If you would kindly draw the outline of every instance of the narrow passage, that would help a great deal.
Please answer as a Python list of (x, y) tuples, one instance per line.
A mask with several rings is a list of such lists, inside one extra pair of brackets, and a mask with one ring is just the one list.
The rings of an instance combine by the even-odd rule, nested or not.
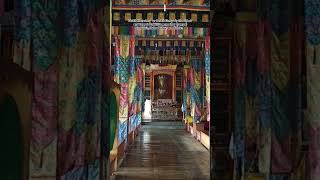
[(115, 175), (113, 179), (120, 180), (145, 180), (149, 179), (153, 180), (164, 179), (184, 179), (205, 180), (210, 179), (209, 151), (192, 137), (190, 134), (185, 131), (182, 122), (153, 122), (145, 125), (140, 129), (139, 135), (133, 144), (129, 147), (129, 151), (119, 169), (114, 173)]

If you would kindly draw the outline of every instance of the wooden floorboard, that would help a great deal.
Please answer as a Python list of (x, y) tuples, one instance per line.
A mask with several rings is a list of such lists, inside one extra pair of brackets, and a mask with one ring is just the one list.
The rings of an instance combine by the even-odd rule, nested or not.
[(168, 179), (205, 180), (210, 179), (209, 152), (202, 144), (194, 139), (190, 134), (185, 131), (182, 122), (155, 122), (153, 123), (149, 123), (143, 126), (140, 130), (140, 132), (134, 143), (130, 145), (129, 150), (123, 162), (115, 173), (112, 179), (119, 180), (145, 180), (149, 179), (156, 180)]

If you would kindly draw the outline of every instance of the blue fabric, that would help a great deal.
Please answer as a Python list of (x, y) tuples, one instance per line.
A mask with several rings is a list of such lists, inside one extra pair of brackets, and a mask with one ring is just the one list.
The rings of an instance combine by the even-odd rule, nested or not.
[(305, 0), (305, 20), (306, 34), (308, 42), (313, 45), (319, 45), (320, 43), (320, 0)]
[(289, 24), (289, 1), (275, 0), (269, 0), (268, 13), (268, 18), (271, 23), (272, 30), (277, 34), (288, 32)]
[(271, 128), (272, 102), (271, 103), (272, 84), (270, 75), (260, 75), (258, 76), (257, 93), (257, 117), (259, 121), (262, 128)]
[(205, 72), (207, 76), (210, 76), (211, 69), (209, 68), (211, 68), (210, 65), (211, 61), (210, 58), (210, 53), (207, 52), (205, 56)]
[(255, 60), (247, 60), (246, 63), (246, 73), (245, 77), (246, 91), (247, 95), (253, 97), (253, 99), (256, 95), (257, 82), (258, 78), (257, 61)]
[(32, 5), (31, 0), (17, 0), (16, 3), (16, 23), (17, 29), (15, 32), (15, 40), (19, 42), (24, 42), (23, 45), (26, 46), (31, 42), (31, 28), (32, 24), (31, 14), (31, 9)]
[(242, 159), (244, 158), (244, 154), (245, 129), (245, 106), (246, 108), (245, 101), (245, 96), (246, 96), (244, 88), (240, 88), (238, 87), (234, 89), (234, 97), (235, 117), (235, 130), (234, 135), (235, 157)]
[(77, 37), (77, 34), (80, 30), (79, 18), (78, 9), (79, 9), (78, 4), (78, 0), (67, 0), (69, 1), (64, 1), (64, 13), (65, 11), (64, 18), (64, 43), (66, 47), (72, 47), (75, 45)]
[(120, 79), (120, 83), (127, 83), (129, 79), (129, 62), (127, 58), (118, 57), (120, 58), (116, 58), (118, 59), (117, 66), (117, 71), (119, 74)]
[(270, 175), (269, 178), (269, 180), (290, 180), (290, 176), (288, 175)]
[(57, 58), (58, 54), (59, 36), (59, 31), (58, 26), (59, 21), (58, 16), (60, 11), (59, 6), (59, 0), (42, 1), (40, 0), (32, 0), (32, 14), (34, 14), (32, 17), (32, 41), (33, 45), (32, 50), (34, 64), (35, 68), (45, 71), (52, 65)]
[(198, 59), (193, 59), (191, 60), (192, 64), (192, 68), (198, 73), (201, 71), (201, 67), (202, 67), (201, 63), (202, 61)]
[(117, 132), (119, 132), (118, 137), (118, 143), (120, 144), (126, 139), (127, 135), (127, 130), (128, 126), (127, 125), (127, 121), (120, 123), (119, 121), (118, 127), (119, 131)]
[(277, 139), (281, 141), (282, 140), (286, 138), (290, 133), (292, 129), (292, 127), (291, 122), (289, 118), (289, 114), (294, 112), (290, 112), (289, 100), (290, 98), (290, 93), (288, 89), (285, 90), (285, 92), (281, 92), (274, 84), (272, 87), (272, 132), (276, 135)]
[(98, 98), (99, 100), (99, 95), (97, 91), (99, 89), (101, 89), (100, 86), (101, 81), (99, 73), (97, 71), (93, 71), (78, 85), (77, 90), (77, 103), (76, 108), (77, 112), (76, 117), (76, 121), (75, 130), (78, 135), (82, 134), (85, 129), (86, 129), (88, 125), (93, 125), (95, 124), (97, 119), (96, 115), (100, 111), (99, 103)]

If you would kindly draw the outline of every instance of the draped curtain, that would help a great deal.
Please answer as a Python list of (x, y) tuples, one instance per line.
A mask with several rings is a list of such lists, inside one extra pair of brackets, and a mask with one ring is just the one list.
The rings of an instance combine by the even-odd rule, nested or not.
[(105, 134), (106, 129), (102, 129), (102, 123), (107, 120), (102, 118), (102, 108), (107, 104), (102, 96), (103, 92), (102, 71), (107, 71), (108, 66), (103, 65), (108, 61), (104, 49), (106, 41), (104, 25), (106, 21), (103, 11), (106, 6), (104, 1), (83, 1), (77, 0), (63, 1), (17, 0), (16, 5), (17, 12), (16, 21), (17, 29), (15, 37), (14, 61), (26, 69), (34, 71), (34, 84), (32, 110), (32, 128), (30, 154), (30, 171), (29, 175), (31, 179), (55, 178), (60, 179), (97, 179), (104, 178), (106, 169), (100, 169), (108, 156), (101, 156), (101, 134)]
[(302, 120), (297, 117), (301, 116), (301, 96), (298, 96), (301, 91), (301, 81), (294, 79), (301, 76), (301, 59), (303, 55), (297, 48), (302, 48), (298, 44), (302, 44), (302, 33), (301, 29), (302, 17), (301, 9), (298, 8), (302, 1), (258, 0), (258, 21), (249, 23), (239, 22), (237, 26), (234, 68), (236, 87), (234, 92), (235, 102), (235, 139), (234, 137), (236, 164), (236, 169), (237, 179), (240, 176), (246, 177), (251, 173), (262, 173), (268, 175), (269, 179), (285, 179), (289, 178), (297, 162), (296, 153), (299, 153), (294, 148), (293, 139), (301, 139), (301, 134), (302, 128), (300, 124)]

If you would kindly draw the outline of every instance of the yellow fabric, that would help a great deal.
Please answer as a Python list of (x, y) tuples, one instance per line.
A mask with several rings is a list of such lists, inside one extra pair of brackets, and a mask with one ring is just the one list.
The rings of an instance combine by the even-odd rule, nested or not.
[(246, 180), (265, 180), (267, 179), (263, 176), (265, 175), (256, 174), (248, 174)]
[[(309, 44), (307, 44), (307, 50), (306, 48), (307, 54), (307, 97), (308, 107), (306, 115), (307, 115), (307, 120), (308, 120), (312, 127), (316, 127), (320, 126), (320, 73), (320, 56), (319, 58), (320, 50), (320, 45), (316, 46), (313, 46)], [(314, 57), (315, 54), (318, 54), (318, 56)]]
[(73, 127), (76, 122), (76, 112), (77, 110), (75, 105), (77, 97), (77, 90), (73, 87), (77, 87), (78, 83), (84, 78), (86, 73), (84, 71), (85, 56), (84, 54), (86, 51), (82, 45), (85, 40), (85, 36), (80, 34), (79, 36), (79, 40), (77, 44), (74, 48), (64, 49), (61, 54), (61, 59), (59, 62), (59, 95), (58, 99), (59, 103), (59, 116), (60, 128), (63, 128), (65, 131), (69, 131)]
[(137, 85), (135, 77), (130, 77), (129, 82), (129, 92), (128, 90), (129, 96), (129, 101), (131, 104), (134, 98), (134, 92), (135, 88)]
[(197, 90), (201, 88), (201, 73), (194, 72), (195, 78), (195, 87)]
[(271, 59), (272, 57), (271, 66), (271, 71), (272, 79), (276, 86), (281, 90), (282, 90), (287, 87), (287, 86), (289, 79), (289, 70), (290, 72), (289, 65), (289, 60), (290, 56), (289, 55), (289, 35), (290, 34), (286, 33), (278, 37), (273, 33), (272, 43), (271, 48)]
[(192, 123), (193, 121), (193, 120), (191, 116), (188, 116), (186, 117), (187, 123)]
[(307, 177), (306, 172), (306, 157), (304, 156), (298, 166), (296, 170), (292, 173), (291, 177), (292, 179), (290, 180), (300, 180), (305, 179), (306, 175)]
[(127, 58), (129, 55), (129, 41), (130, 43), (129, 38), (129, 36), (121, 36), (120, 39), (120, 56), (124, 58)]

